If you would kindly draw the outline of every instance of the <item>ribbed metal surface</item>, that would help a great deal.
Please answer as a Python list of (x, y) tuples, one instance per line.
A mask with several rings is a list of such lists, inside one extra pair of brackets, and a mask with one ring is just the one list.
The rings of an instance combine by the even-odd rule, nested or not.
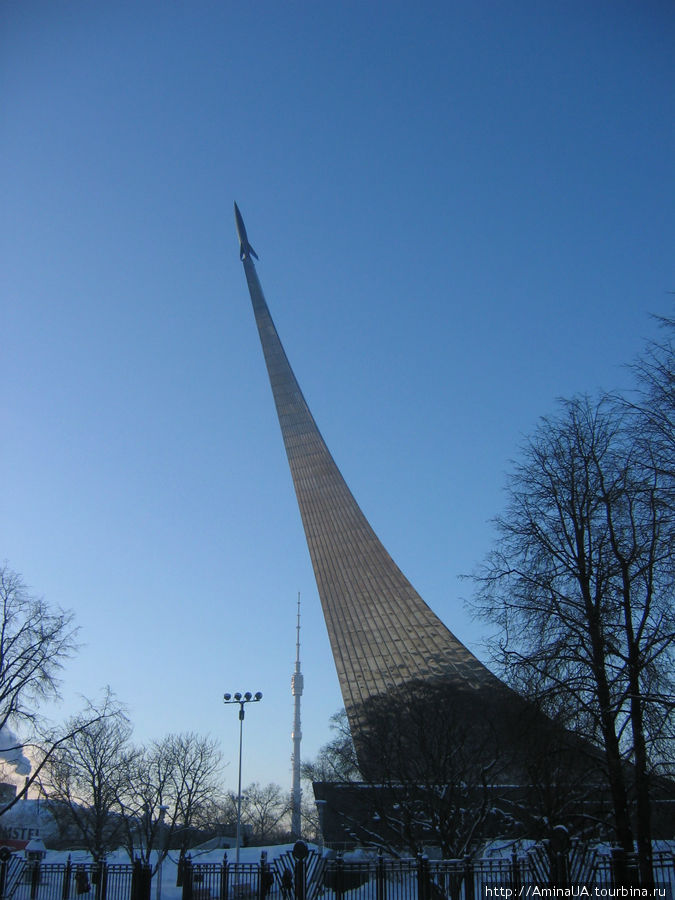
[(243, 262), (258, 329), (325, 618), (345, 706), (351, 720), (364, 700), (415, 679), (443, 678), (472, 687), (483, 687), (500, 683), (443, 624), (413, 588), (377, 538), (342, 477), (316, 425), (291, 368), (267, 306), (253, 262), (248, 256)]

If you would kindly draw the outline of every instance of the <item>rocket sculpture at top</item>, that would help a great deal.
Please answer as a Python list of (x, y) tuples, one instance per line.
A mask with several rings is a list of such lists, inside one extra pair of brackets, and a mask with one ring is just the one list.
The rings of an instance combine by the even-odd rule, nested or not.
[(250, 254), (256, 259), (259, 259), (256, 253), (248, 241), (246, 230), (241, 214), (235, 201), (234, 206), (236, 229), (240, 244), (240, 258), (243, 262)]

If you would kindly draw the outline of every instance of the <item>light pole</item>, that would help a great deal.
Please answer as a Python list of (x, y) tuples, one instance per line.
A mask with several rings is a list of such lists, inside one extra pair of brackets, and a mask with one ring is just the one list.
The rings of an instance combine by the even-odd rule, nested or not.
[(160, 805), (158, 813), (157, 828), (158, 826), (158, 857), (156, 877), (156, 900), (161, 900), (162, 884), (162, 865), (163, 859), (162, 855), (163, 851), (163, 835), (162, 828), (165, 814), (168, 808), (166, 805)]
[(244, 708), (246, 703), (253, 702), (259, 702), (262, 698), (262, 692), (256, 692), (254, 696), (250, 691), (243, 694), (238, 692), (233, 695), (229, 693), (224, 693), (224, 702), (227, 704), (239, 704), (239, 720), (240, 724), (239, 745), (238, 788), (237, 815), (236, 846), (236, 854), (235, 863), (239, 865), (241, 838), (241, 808), (242, 790), (241, 786), (242, 768), (242, 756), (243, 724), (245, 713)]

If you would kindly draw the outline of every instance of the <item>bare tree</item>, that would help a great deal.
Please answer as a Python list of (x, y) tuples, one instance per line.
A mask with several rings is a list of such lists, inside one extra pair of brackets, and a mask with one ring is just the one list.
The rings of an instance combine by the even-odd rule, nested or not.
[(73, 614), (50, 606), (42, 599), (30, 594), (21, 576), (4, 565), (0, 569), (0, 732), (7, 726), (35, 725), (37, 709), (41, 702), (58, 698), (58, 675), (65, 661), (76, 649), (75, 639), (77, 631), (73, 624)]
[(322, 841), (321, 823), (316, 804), (313, 799), (303, 795), (301, 806), (301, 832), (303, 840), (318, 844)]
[(634, 788), (637, 799), (635, 828), (643, 879), (651, 877), (651, 821), (649, 774), (650, 723), (666, 716), (674, 645), (672, 534), (669, 529), (670, 513), (662, 495), (659, 472), (644, 464), (643, 449), (615, 403), (581, 398), (563, 402), (559, 417), (542, 421), (509, 479), (507, 512), (496, 521), (499, 537), (495, 548), (478, 574), (478, 610), (501, 629), (492, 648), (507, 677), (517, 686), (526, 682), (546, 709), (564, 710), (579, 732), (596, 740), (604, 755), (617, 840), (626, 851), (632, 850), (634, 836), (629, 795)]
[(638, 383), (638, 401), (620, 400), (637, 413), (636, 426), (645, 446), (647, 458), (669, 482), (670, 500), (672, 506), (675, 475), (675, 349), (672, 342), (675, 331), (675, 317), (656, 317), (662, 331), (662, 339), (648, 342), (645, 351), (632, 367)]
[(311, 782), (319, 781), (340, 782), (356, 782), (361, 780), (355, 749), (346, 712), (344, 708), (331, 715), (329, 728), (334, 732), (333, 736), (325, 745), (321, 747), (315, 760), (302, 762), (302, 777)]
[(284, 830), (283, 822), (290, 809), (290, 797), (284, 793), (278, 784), (272, 783), (263, 786), (255, 782), (246, 787), (242, 792), (242, 821), (250, 827), (252, 841), (259, 844), (273, 842)]
[(340, 831), (346, 840), (377, 847), (395, 855), (415, 852), (423, 845), (438, 846), (446, 857), (459, 857), (476, 850), (489, 820), (494, 821), (495, 782), (506, 772), (507, 757), (504, 750), (513, 727), (503, 712), (513, 707), (514, 696), (505, 688), (485, 696), (461, 689), (446, 681), (429, 682), (413, 681), (368, 700), (362, 711), (363, 726), (358, 737), (359, 759), (366, 761), (360, 772), (356, 767), (356, 750), (348, 732), (338, 727), (347, 717), (333, 716), (339, 734), (320, 751), (316, 762), (305, 766), (305, 772), (316, 784), (316, 794), (322, 806), (324, 823), (335, 841)]
[(213, 816), (223, 792), (221, 787), (222, 767), (222, 755), (215, 740), (207, 736), (202, 736), (192, 733), (169, 735), (165, 740), (167, 751), (175, 760), (172, 777), (173, 787), (173, 801), (175, 812), (175, 824), (174, 828), (182, 850), (188, 849), (193, 831), (209, 825), (213, 820)]
[[(23, 766), (21, 774), (29, 774), (27, 786), (33, 783), (46, 759), (68, 737), (61, 732), (48, 735), (40, 734), (38, 710), (41, 703), (59, 697), (59, 675), (64, 663), (75, 652), (77, 630), (73, 623), (73, 614), (49, 605), (44, 599), (31, 595), (20, 575), (4, 564), (0, 569), (0, 757)], [(0, 816), (13, 806), (23, 794), (0, 808)], [(14, 729), (21, 732), (30, 731), (30, 737), (21, 740), (14, 733)], [(28, 752), (33, 757), (30, 762), (26, 756)]]
[(125, 758), (129, 751), (129, 741), (132, 729), (123, 709), (108, 688), (99, 705), (89, 704), (85, 712), (67, 722), (68, 737), (49, 757), (43, 769), (41, 786), (52, 813), (61, 827), (74, 833), (96, 860), (103, 859), (109, 851), (117, 847), (121, 841), (123, 821), (118, 810), (118, 797), (124, 783), (125, 773)]
[(166, 856), (171, 845), (178, 837), (181, 843), (188, 838), (192, 827), (200, 822), (199, 816), (205, 812), (210, 798), (217, 799), (220, 792), (219, 783), (220, 754), (213, 740), (190, 733), (169, 736), (128, 754), (124, 763), (124, 784), (118, 795), (118, 804), (124, 820), (125, 845), (131, 860), (139, 856), (149, 865), (152, 852), (157, 851), (156, 868)]
[(121, 765), (124, 775), (118, 794), (118, 807), (124, 823), (124, 845), (130, 860), (134, 861), (138, 857), (149, 865), (152, 851), (159, 846), (163, 834), (165, 814), (170, 802), (173, 759), (165, 754), (161, 745), (156, 743), (147, 748), (134, 748), (125, 755)]
[(372, 791), (374, 832), (390, 836), (390, 846), (413, 853), (423, 844), (439, 846), (444, 858), (456, 858), (476, 851), (493, 806), (494, 784), (504, 772), (510, 725), (505, 716), (511, 698), (484, 694), (477, 689), (468, 691), (451, 683), (440, 680), (436, 682), (410, 682), (368, 701), (364, 710), (365, 727), (359, 739), (359, 757), (370, 761), (365, 778), (378, 789)]

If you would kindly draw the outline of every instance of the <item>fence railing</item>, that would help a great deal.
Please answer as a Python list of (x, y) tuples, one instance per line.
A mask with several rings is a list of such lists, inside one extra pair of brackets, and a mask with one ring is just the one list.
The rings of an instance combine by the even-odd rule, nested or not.
[(328, 860), (312, 850), (299, 860), (287, 853), (268, 864), (265, 856), (258, 865), (237, 865), (229, 863), (226, 856), (221, 864), (193, 864), (186, 860), (182, 900), (265, 900), (269, 896), (283, 900), (488, 900), (492, 898), (532, 900), (554, 897), (629, 898), (648, 897), (652, 900), (675, 900), (675, 860), (672, 853), (658, 853), (654, 855), (652, 880), (648, 886), (640, 885), (637, 861), (632, 857), (602, 854), (587, 846), (577, 845), (564, 854), (551, 852), (547, 846), (538, 845), (526, 853), (497, 858), (467, 858), (456, 860), (429, 860), (424, 854), (411, 859), (389, 859), (381, 855), (372, 859), (346, 860), (340, 856)]
[(459, 860), (430, 860), (423, 856), (405, 860), (392, 860), (381, 857), (370, 861), (347, 862), (338, 858), (327, 862), (323, 874), (323, 897), (328, 900), (370, 900), (488, 900), (492, 898), (532, 900), (555, 897), (622, 898), (650, 897), (654, 900), (673, 900), (675, 896), (675, 860), (672, 853), (659, 853), (654, 856), (650, 885), (640, 885), (638, 864), (634, 858), (617, 860), (617, 856), (606, 856), (593, 852), (582, 855), (547, 856), (532, 851), (526, 854), (514, 854), (505, 858), (467, 858)]
[[(640, 884), (637, 862), (633, 856), (603, 853), (579, 844), (563, 854), (551, 852), (550, 848), (539, 844), (523, 854), (512, 853), (509, 857), (430, 860), (423, 854), (411, 859), (368, 858), (347, 860), (340, 855), (327, 859), (300, 842), (294, 848), (268, 863), (265, 853), (257, 863), (230, 864), (226, 854), (221, 863), (197, 863), (187, 856), (179, 864), (176, 885), (171, 885), (171, 897), (183, 900), (494, 900), (541, 900), (545, 898), (587, 898), (591, 900), (635, 900), (642, 897), (651, 900), (675, 900), (675, 858), (673, 853), (655, 853), (649, 885)], [(152, 877), (148, 865), (92, 863), (83, 864), (26, 862), (16, 856), (0, 862), (0, 900), (150, 900)]]
[(264, 867), (263, 863), (241, 863), (237, 864), (215, 863), (192, 864), (188, 856), (184, 864), (182, 875), (182, 900), (235, 900), (255, 900), (263, 895)]
[(149, 867), (139, 862), (132, 864), (81, 863), (73, 864), (69, 860), (65, 863), (45, 863), (34, 861), (25, 861), (13, 855), (9, 860), (0, 862), (0, 900), (150, 900), (151, 873)]

